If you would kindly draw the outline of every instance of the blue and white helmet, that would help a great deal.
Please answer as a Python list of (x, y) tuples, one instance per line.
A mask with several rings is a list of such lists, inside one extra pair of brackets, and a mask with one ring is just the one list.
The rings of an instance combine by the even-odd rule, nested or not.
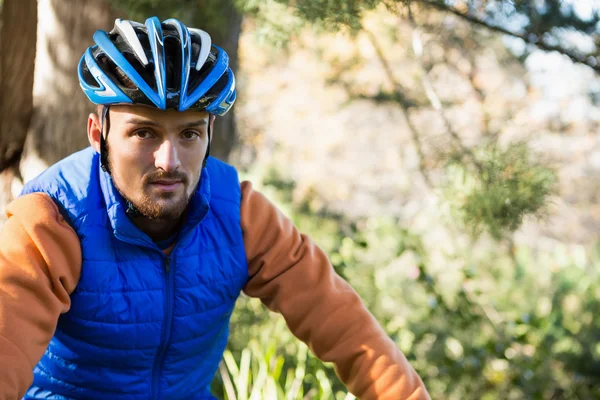
[(161, 23), (157, 16), (146, 19), (145, 24), (127, 20), (117, 19), (112, 32), (96, 31), (93, 37), (96, 44), (87, 49), (80, 61), (78, 71), (80, 85), (87, 96), (93, 103), (101, 105), (124, 104), (140, 104), (152, 106), (164, 110), (171, 108), (180, 111), (191, 109), (203, 110), (215, 115), (224, 115), (231, 107), (236, 100), (235, 80), (233, 72), (229, 67), (229, 58), (225, 51), (212, 43), (209, 34), (199, 29), (189, 28), (176, 19), (168, 19)]

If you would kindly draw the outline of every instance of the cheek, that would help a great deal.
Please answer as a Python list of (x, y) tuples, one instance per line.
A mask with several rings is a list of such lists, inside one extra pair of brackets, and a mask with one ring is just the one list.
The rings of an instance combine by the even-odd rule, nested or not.
[(128, 191), (133, 188), (138, 189), (142, 184), (142, 179), (145, 171), (144, 166), (145, 158), (139, 153), (128, 151), (123, 151), (114, 153), (109, 151), (109, 157), (111, 161), (111, 168), (114, 179), (121, 190)]
[(204, 153), (197, 152), (190, 152), (180, 159), (182, 168), (185, 172), (188, 177), (189, 181), (189, 185), (187, 189), (189, 195), (195, 190), (201, 174), (203, 161), (204, 157)]
[(194, 148), (186, 149), (180, 152), (180, 159), (182, 166), (189, 174), (193, 174), (193, 176), (199, 175), (202, 168), (203, 162), (206, 153), (207, 147), (205, 142), (201, 145)]

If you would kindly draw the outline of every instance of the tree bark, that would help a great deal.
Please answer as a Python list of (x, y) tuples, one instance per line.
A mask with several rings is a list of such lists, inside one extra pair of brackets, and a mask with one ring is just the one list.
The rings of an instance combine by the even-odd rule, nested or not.
[(36, 50), (37, 0), (4, 0), (2, 7), (0, 35), (0, 181), (0, 221), (4, 219), (4, 208), (13, 198), (12, 188), (14, 179), (18, 179), (18, 173), (17, 169), (33, 110), (33, 98), (34, 70)]
[(87, 115), (95, 109), (79, 87), (77, 69), (79, 60), (86, 48), (93, 44), (92, 37), (97, 29), (110, 30), (114, 22), (113, 12), (105, 0), (38, 0), (39, 21), (37, 39), (37, 52), (34, 91), (34, 112), (27, 136), (20, 168), (24, 183), (36, 176), (50, 165), (70, 154), (89, 145), (86, 133)]
[[(197, 14), (192, 18), (194, 21), (192, 26), (206, 30), (211, 36), (212, 42), (225, 50), (229, 56), (231, 69), (236, 74), (238, 67), (238, 49), (242, 26), (242, 16), (237, 10), (232, 0), (222, 0), (218, 2), (218, 9), (214, 0), (205, 0), (197, 2), (200, 4), (193, 10), (201, 10), (210, 7), (214, 12), (218, 12), (219, 16), (215, 19), (210, 13), (207, 20), (202, 18), (202, 13)], [(225, 116), (217, 118), (215, 122), (212, 142), (211, 143), (211, 155), (212, 155), (222, 160), (227, 161), (231, 152), (237, 143), (238, 136), (234, 110), (235, 110), (235, 105)]]

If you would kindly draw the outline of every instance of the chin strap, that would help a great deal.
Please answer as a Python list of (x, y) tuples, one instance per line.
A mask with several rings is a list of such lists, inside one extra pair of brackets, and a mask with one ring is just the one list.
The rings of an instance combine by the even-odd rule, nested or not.
[(141, 216), (141, 212), (128, 200), (126, 201), (127, 207), (127, 208), (125, 212), (128, 217), (132, 218), (136, 217)]
[[(110, 174), (110, 171), (108, 165), (108, 153), (106, 143), (105, 134), (107, 137), (110, 128), (109, 109), (109, 105), (104, 105), (102, 109), (101, 122), (100, 152), (101, 168), (106, 172)], [(106, 130), (103, 128), (106, 124)]]
[(204, 160), (203, 161), (203, 168), (205, 168), (209, 157), (210, 152), (211, 136), (211, 121), (212, 115), (209, 114), (209, 118), (207, 130), (208, 136), (208, 141), (207, 148)]

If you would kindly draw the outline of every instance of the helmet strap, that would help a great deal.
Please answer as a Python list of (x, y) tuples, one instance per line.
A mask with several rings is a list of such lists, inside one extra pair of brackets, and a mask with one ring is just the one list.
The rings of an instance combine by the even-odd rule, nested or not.
[(209, 121), (207, 130), (208, 134), (208, 141), (207, 148), (204, 160), (203, 161), (203, 166), (201, 167), (205, 168), (207, 163), (210, 152), (211, 136), (211, 116), (209, 113)]
[[(101, 166), (102, 170), (110, 174), (108, 166), (108, 154), (106, 142), (105, 135), (107, 136), (110, 128), (109, 109), (109, 105), (103, 105), (101, 119), (101, 126), (100, 149), (100, 154)], [(106, 135), (104, 127), (106, 124)]]

